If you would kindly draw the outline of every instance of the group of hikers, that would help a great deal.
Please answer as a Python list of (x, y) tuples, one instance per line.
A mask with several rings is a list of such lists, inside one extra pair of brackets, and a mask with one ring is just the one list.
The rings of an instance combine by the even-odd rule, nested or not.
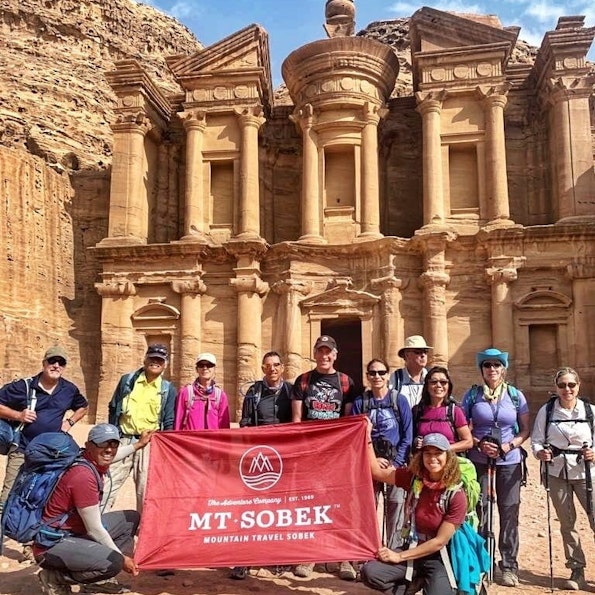
[[(334, 338), (324, 334), (313, 346), (314, 368), (298, 376), (292, 385), (284, 379), (284, 365), (279, 352), (269, 351), (262, 359), (263, 378), (252, 384), (244, 396), (239, 428), (315, 420), (331, 421), (342, 416), (364, 414), (368, 420), (368, 453), (377, 504), (383, 499), (384, 511), (381, 546), (375, 559), (359, 567), (361, 581), (369, 587), (390, 594), (423, 592), (427, 595), (453, 594), (464, 589), (454, 579), (449, 554), (469, 524), (485, 541), (487, 579), (509, 587), (518, 587), (519, 515), (521, 487), (526, 479), (526, 452), (522, 446), (531, 434), (531, 449), (541, 463), (542, 480), (548, 495), (548, 532), (550, 548), (550, 576), (553, 582), (550, 500), (558, 516), (566, 563), (572, 574), (563, 587), (577, 591), (585, 587), (585, 558), (576, 527), (575, 495), (587, 514), (594, 534), (591, 468), (593, 461), (593, 406), (580, 397), (580, 376), (572, 368), (562, 368), (555, 373), (552, 397), (538, 410), (531, 433), (528, 404), (522, 391), (507, 382), (508, 354), (493, 347), (477, 353), (475, 362), (482, 380), (468, 389), (458, 403), (454, 398), (452, 380), (447, 367), (428, 367), (429, 346), (421, 335), (408, 336), (398, 354), (405, 364), (392, 372), (383, 358), (375, 358), (366, 364), (366, 389), (358, 389), (351, 378), (334, 368), (339, 352)], [(24, 554), (40, 565), (39, 579), (44, 595), (66, 595), (77, 584), (84, 593), (124, 593), (128, 589), (115, 578), (121, 569), (135, 576), (139, 572), (131, 556), (144, 500), (152, 435), (154, 431), (214, 430), (230, 427), (229, 400), (216, 378), (217, 357), (207, 351), (196, 356), (196, 379), (179, 391), (163, 376), (169, 357), (167, 346), (154, 343), (147, 348), (142, 367), (121, 377), (109, 405), (109, 423), (92, 427), (82, 453), (77, 452), (39, 512), (41, 530), (25, 545)], [(44, 435), (60, 441), (87, 414), (88, 403), (75, 385), (62, 377), (69, 357), (59, 345), (45, 352), (40, 373), (30, 378), (16, 380), (0, 388), (0, 454), (6, 454), (6, 474), (0, 501), (5, 526), (14, 493), (24, 483), (30, 452), (38, 452)], [(138, 503), (135, 511), (110, 511), (120, 488), (132, 473)], [(346, 561), (339, 563), (339, 576), (345, 580), (357, 580), (357, 563)], [(298, 577), (310, 577), (315, 564), (298, 562), (291, 570)], [(466, 477), (469, 468), (477, 485), (477, 507), (471, 498)], [(234, 566), (230, 577), (245, 580), (250, 569)], [(494, 514), (498, 511), (500, 532), (494, 536)], [(64, 452), (75, 447), (60, 443)], [(501, 559), (495, 564), (496, 544)], [(479, 590), (482, 581), (471, 582)]]

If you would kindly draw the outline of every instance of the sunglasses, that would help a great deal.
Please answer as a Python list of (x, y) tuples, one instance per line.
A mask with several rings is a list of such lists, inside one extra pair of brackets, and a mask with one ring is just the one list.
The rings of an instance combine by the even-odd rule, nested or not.
[(441, 380), (429, 380), (429, 384), (433, 386), (439, 385), (443, 387), (447, 386), (449, 382), (448, 380), (444, 380), (440, 379)]
[(273, 363), (265, 364), (262, 366), (266, 369), (270, 369), (277, 368), (282, 366), (282, 363), (278, 362), (277, 363)]
[(209, 362), (200, 362), (196, 364), (196, 368), (208, 368), (208, 369), (216, 367), (215, 366), (215, 365)]
[(566, 383), (557, 383), (557, 387), (560, 389), (564, 389), (568, 388), (573, 389), (577, 386), (577, 383), (575, 382), (570, 382)]
[(369, 376), (373, 377), (377, 376), (381, 377), (385, 376), (388, 372), (387, 370), (368, 370), (367, 373)]
[(96, 447), (101, 449), (105, 449), (109, 447), (114, 449), (119, 447), (119, 443), (120, 444), (118, 440), (110, 440), (100, 443), (93, 442), (93, 443)]
[(48, 364), (52, 365), (57, 364), (61, 367), (65, 367), (66, 365), (66, 360), (63, 358), (58, 356), (55, 356), (51, 357), (46, 360)]
[(502, 367), (502, 364), (498, 362), (483, 362), (482, 364), (482, 368), (487, 369), (488, 369), (492, 368), (497, 369)]

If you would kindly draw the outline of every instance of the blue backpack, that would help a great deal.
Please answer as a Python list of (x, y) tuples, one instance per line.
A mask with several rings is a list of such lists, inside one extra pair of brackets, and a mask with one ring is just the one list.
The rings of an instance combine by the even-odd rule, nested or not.
[(80, 456), (80, 448), (69, 434), (62, 432), (41, 434), (30, 441), (25, 450), (25, 461), (19, 472), (3, 509), (1, 521), (0, 542), (5, 535), (20, 543), (29, 543), (33, 541), (45, 547), (50, 547), (60, 541), (67, 534), (59, 529), (73, 511), (69, 511), (57, 518), (52, 518), (43, 524), (42, 519), (43, 511), (58, 481), (65, 471), (75, 464), (85, 464), (95, 472), (101, 492), (102, 481), (94, 467)]

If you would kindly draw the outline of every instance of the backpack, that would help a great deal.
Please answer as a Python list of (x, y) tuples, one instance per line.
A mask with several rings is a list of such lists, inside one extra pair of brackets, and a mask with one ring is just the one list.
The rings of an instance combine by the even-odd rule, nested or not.
[[(446, 420), (432, 420), (435, 421), (447, 421), (451, 428), (454, 437), (457, 438), (458, 434), (454, 419), (454, 409), (457, 403), (454, 399), (450, 398), (447, 402), (446, 416)], [(416, 413), (413, 421), (414, 425), (414, 432), (416, 432), (420, 421), (425, 421), (423, 420), (424, 408), (423, 403), (421, 400), (416, 406)]]
[[(390, 389), (390, 395), (391, 407), (394, 413), (397, 422), (401, 427), (401, 418), (400, 411), (398, 405), (398, 392), (394, 389)], [(366, 390), (363, 395), (362, 408), (362, 414), (367, 414), (370, 410), (371, 392), (370, 390)], [(382, 406), (376, 406), (371, 409), (377, 409), (388, 408)]]
[[(23, 422), (17, 425), (1, 418), (0, 423), (0, 455), (7, 455), (17, 450), (20, 443), (20, 434), (25, 425)], [(27, 400), (26, 408), (35, 412), (37, 400), (36, 390), (32, 385), (33, 377), (22, 379), (26, 386)]]
[[(251, 393), (250, 388), (245, 398), (249, 400), (252, 407), (252, 411), (251, 420), (254, 427), (258, 426), (258, 406), (260, 402), (264, 388), (264, 381), (261, 380), (256, 382), (251, 386), (256, 388)], [(275, 399), (282, 395), (283, 391), (290, 393), (290, 391), (286, 382), (282, 381), (281, 387)]]
[(403, 384), (403, 369), (399, 368), (394, 371), (391, 375), (389, 379), (389, 388), (395, 390), (398, 395)]
[[(345, 374), (340, 372), (336, 372), (340, 384), (340, 388), (342, 392), (343, 396), (347, 395), (350, 389), (349, 384), (349, 376)], [(306, 392), (310, 384), (310, 380), (312, 372), (312, 370), (304, 373), (301, 378), (300, 387), (302, 393)]]
[(73, 510), (44, 522), (42, 518), (45, 507), (59, 480), (66, 470), (74, 465), (83, 464), (93, 470), (98, 482), (99, 491), (102, 491), (103, 483), (94, 466), (80, 456), (80, 448), (69, 434), (62, 432), (51, 432), (41, 434), (30, 441), (25, 450), (25, 461), (19, 472), (3, 509), (1, 522), (0, 539), (5, 535), (20, 543), (29, 543), (33, 541), (45, 547), (52, 547), (67, 534), (59, 529), (66, 521)]
[[(515, 423), (514, 430), (515, 434), (519, 432), (518, 417), (520, 406), (520, 401), (517, 388), (510, 384), (506, 383), (506, 388), (517, 413), (517, 422)], [(483, 395), (483, 387), (479, 385), (473, 385), (470, 390), (470, 397), (468, 403), (468, 413), (467, 418), (472, 420), (472, 411), (476, 401), (479, 396)]]
[[(182, 419), (181, 429), (185, 429), (191, 409), (192, 409), (194, 401), (194, 393), (193, 384), (191, 383), (186, 386), (187, 392), (187, 396), (183, 420)], [(213, 385), (214, 399), (214, 406), (218, 409), (220, 404), (222, 391), (220, 387)], [(205, 419), (204, 421), (205, 429), (207, 429), (207, 417), (209, 400), (207, 400), (205, 407)]]
[[(544, 435), (544, 443), (548, 443), (548, 431), (550, 423), (557, 423), (561, 421), (570, 421), (568, 420), (552, 420), (554, 406), (558, 395), (552, 395), (546, 404), (546, 419)], [(581, 422), (588, 423), (590, 427), (592, 436), (593, 437), (595, 433), (594, 421), (594, 417), (590, 402), (585, 399), (578, 397), (584, 404), (585, 408), (585, 419), (576, 419), (571, 421), (576, 422)]]

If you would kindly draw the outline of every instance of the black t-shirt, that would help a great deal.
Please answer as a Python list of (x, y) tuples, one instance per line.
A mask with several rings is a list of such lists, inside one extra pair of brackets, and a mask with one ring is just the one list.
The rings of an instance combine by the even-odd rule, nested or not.
[[(302, 418), (310, 420), (329, 420), (339, 418), (344, 412), (345, 404), (352, 402), (355, 398), (355, 389), (353, 380), (349, 377), (336, 372), (329, 374), (321, 374), (316, 369), (297, 376), (293, 388), (292, 399), (302, 401), (304, 406)], [(342, 375), (348, 382), (340, 382)]]

